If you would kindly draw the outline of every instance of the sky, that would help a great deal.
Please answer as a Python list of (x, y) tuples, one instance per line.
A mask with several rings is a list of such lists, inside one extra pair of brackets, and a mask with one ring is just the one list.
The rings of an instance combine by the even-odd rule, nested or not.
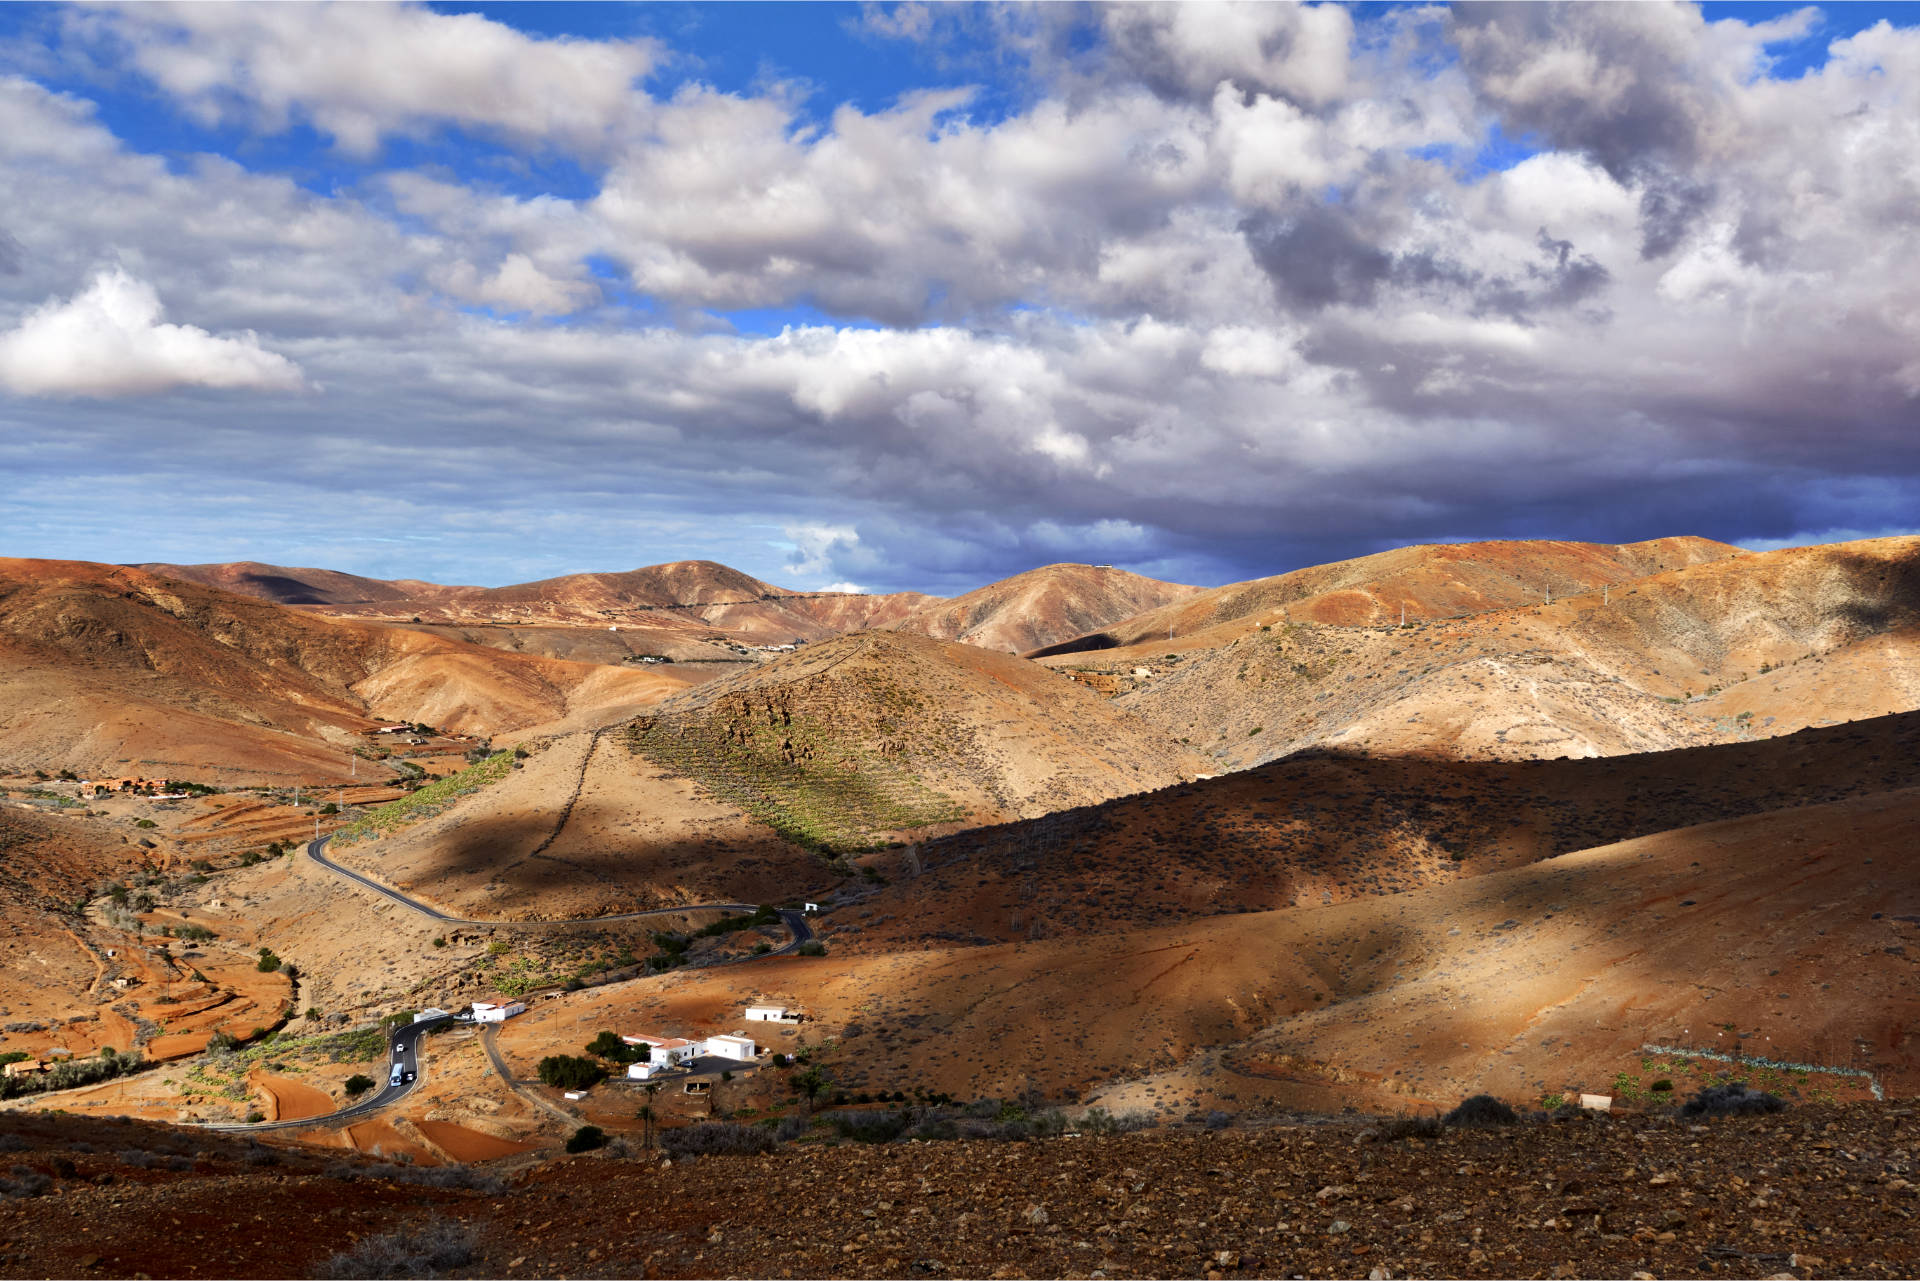
[(956, 592), (1051, 561), (1095, 561), (1199, 585), (1233, 581), (1412, 543), (1503, 537), (1624, 541), (1692, 533), (1760, 548), (1920, 531), (1920, 10), (1911, 5), (1002, 5), (0, 5), (0, 554), (119, 562), (252, 560), (483, 585), (705, 557), (794, 588)]

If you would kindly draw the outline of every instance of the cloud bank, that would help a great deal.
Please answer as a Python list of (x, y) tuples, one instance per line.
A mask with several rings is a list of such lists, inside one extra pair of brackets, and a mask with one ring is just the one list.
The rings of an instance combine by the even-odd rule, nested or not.
[[(213, 411), (204, 458), (182, 424), (166, 455), (197, 464), (179, 502), (219, 505), (250, 460), (278, 458), (282, 503), (344, 486), (470, 550), (451, 576), (482, 581), (699, 554), (802, 585), (959, 588), (1048, 559), (1094, 559), (1213, 582), (1404, 542), (1497, 535), (1635, 539), (1680, 532), (1771, 542), (1831, 528), (1911, 528), (1920, 482), (1920, 256), (1911, 251), (1920, 180), (1920, 31), (1880, 20), (1839, 35), (1816, 9), (1756, 24), (1664, 4), (1390, 9), (1184, 4), (1082, 9), (876, 8), (860, 36), (918, 56), (925, 77), (878, 105), (778, 69), (732, 88), (662, 70), (687, 62), (667, 36), (550, 36), (414, 7), (137, 7), (76, 13), (49, 46), (170, 105), (187, 127), (271, 140), (315, 130), (327, 154), (353, 156), (352, 181), (321, 184), (263, 144), (171, 162), (116, 136), (88, 88), (29, 68), (0, 80), (0, 380), (19, 397), (162, 397), (173, 388), (326, 389), (263, 415), (239, 403)], [(128, 469), (161, 466), (141, 451), (176, 410), (149, 402), (140, 410), (9, 407), (16, 439), (96, 443)], [(65, 472), (20, 490), (55, 538)], [(136, 265), (56, 305), (101, 260)], [(372, 548), (354, 570), (425, 573)], [(127, 511), (121, 536), (153, 539), (158, 518)], [(205, 330), (161, 323), (159, 295)], [(227, 555), (198, 545), (150, 560)], [(542, 184), (555, 155), (576, 178)]]

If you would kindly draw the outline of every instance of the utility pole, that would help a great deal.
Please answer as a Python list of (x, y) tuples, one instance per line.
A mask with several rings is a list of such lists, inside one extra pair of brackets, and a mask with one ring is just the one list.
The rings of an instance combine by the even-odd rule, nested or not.
[(1545, 588), (1545, 604), (1549, 606), (1551, 605), (1551, 588), (1549, 583)]
[(1400, 624), (1403, 628), (1406, 624), (1406, 608), (1404, 602), (1403, 602), (1400, 609)]
[(1603, 585), (1603, 605), (1610, 605), (1610, 583)]

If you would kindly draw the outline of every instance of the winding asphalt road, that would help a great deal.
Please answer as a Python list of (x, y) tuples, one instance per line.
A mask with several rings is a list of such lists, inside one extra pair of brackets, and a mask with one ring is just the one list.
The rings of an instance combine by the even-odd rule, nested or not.
[[(457, 1021), (451, 1016), (442, 1015), (416, 1021), (391, 1031), (392, 1044), (386, 1070), (387, 1075), (379, 1090), (363, 1100), (335, 1112), (316, 1117), (266, 1122), (205, 1124), (195, 1128), (232, 1132), (299, 1129), (355, 1121), (371, 1115), (398, 1101), (420, 1084), (421, 1068), (418, 1043), (426, 1033)], [(415, 1079), (407, 1080), (407, 1073), (412, 1073)], [(396, 1067), (400, 1081), (395, 1083)]]
[[(231, 1132), (302, 1129), (348, 1123), (368, 1117), (403, 1099), (420, 1084), (419, 1041), (426, 1033), (459, 1021), (452, 1016), (436, 1016), (393, 1029), (386, 1078), (377, 1092), (343, 1109), (317, 1117), (254, 1123), (206, 1123), (194, 1128)], [(322, 837), (306, 845), (307, 856), (322, 868), (414, 912), (440, 923), (504, 929), (527, 930), (634, 921), (701, 910), (750, 912), (759, 905), (744, 903), (700, 904), (595, 917), (539, 921), (478, 920), (452, 916), (327, 858), (325, 848), (331, 837)], [(792, 953), (814, 935), (802, 912), (789, 909), (776, 909), (791, 936), (789, 943), (765, 953), (737, 957), (716, 964), (734, 964)], [(519, 1086), (498, 1053), (491, 1035), (497, 1029), (489, 1025), (483, 1032), (483, 1044), (498, 1074), (519, 1093)], [(559, 1116), (565, 1116), (537, 1097), (533, 1101)]]
[[(393, 1030), (387, 1080), (369, 1098), (324, 1116), (269, 1122), (205, 1125), (197, 1128), (235, 1132), (308, 1128), (351, 1122), (372, 1115), (401, 1100), (421, 1083), (418, 1042), (426, 1033), (457, 1021), (451, 1016), (435, 1016)], [(324, 849), (331, 837), (322, 837), (306, 845), (307, 856), (321, 867), (399, 905), (441, 923), (522, 930), (626, 922), (703, 910), (753, 912), (758, 905), (745, 903), (703, 904), (594, 917), (541, 921), (476, 920), (449, 915), (328, 858)], [(792, 953), (814, 935), (801, 911), (777, 909), (791, 936), (788, 943), (767, 953), (738, 957), (718, 964), (733, 964)], [(496, 1071), (518, 1093), (518, 1086), (489, 1036), (483, 1033), (483, 1043)], [(556, 1111), (537, 1098), (542, 1107)]]

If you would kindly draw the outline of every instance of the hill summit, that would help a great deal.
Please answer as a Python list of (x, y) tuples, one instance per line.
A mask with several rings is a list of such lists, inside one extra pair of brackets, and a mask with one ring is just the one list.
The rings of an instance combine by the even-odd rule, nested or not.
[(1062, 563), (1040, 567), (984, 586), (952, 599), (926, 605), (895, 626), (899, 630), (1021, 654), (1087, 634), (1195, 594), (1200, 588), (1165, 582), (1104, 565)]
[(868, 631), (807, 647), (789, 657), (693, 688), (629, 724), (628, 746), (750, 810), (802, 844), (835, 850), (867, 847), (912, 832), (959, 822), (997, 822), (1170, 785), (1204, 765), (1146, 725), (1065, 677), (1006, 654), (907, 634)]

